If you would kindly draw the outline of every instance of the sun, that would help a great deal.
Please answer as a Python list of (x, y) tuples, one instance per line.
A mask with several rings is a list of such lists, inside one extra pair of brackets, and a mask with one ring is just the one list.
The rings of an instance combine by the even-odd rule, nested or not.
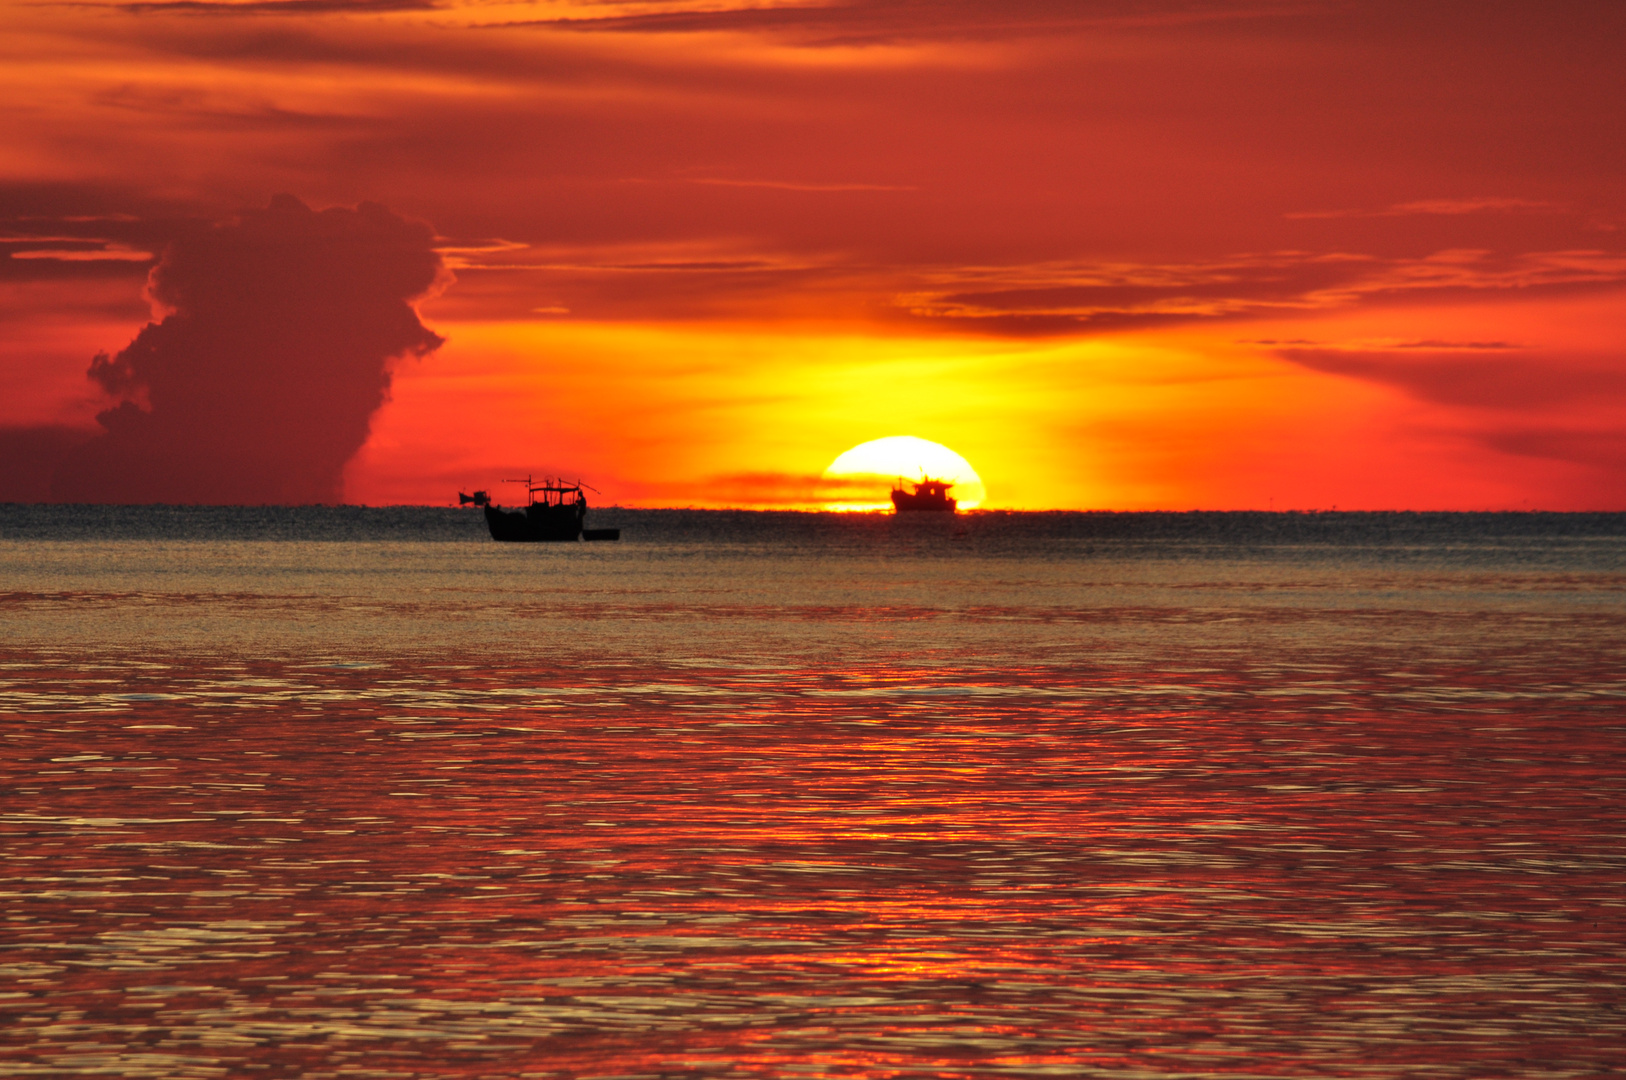
[(951, 495), (957, 499), (961, 509), (974, 509), (986, 498), (982, 480), (966, 459), (946, 446), (913, 436), (893, 436), (865, 442), (842, 453), (824, 470), (823, 478), (841, 490), (841, 498), (826, 505), (826, 509), (850, 511), (887, 509), (891, 507), (889, 491), (899, 481), (918, 481), (927, 476), (952, 483)]

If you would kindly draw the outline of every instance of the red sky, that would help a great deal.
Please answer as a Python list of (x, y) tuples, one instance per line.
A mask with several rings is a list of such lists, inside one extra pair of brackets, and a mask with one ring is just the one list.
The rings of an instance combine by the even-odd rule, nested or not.
[(817, 506), (819, 473), (848, 446), (911, 434), (953, 447), (984, 476), (990, 507), (1626, 509), (1626, 4), (1592, 3), (1080, 2), (782, 4), (278, 0), (0, 3), (0, 388), (0, 498), (205, 499), (431, 502), (523, 472), (577, 474), (614, 502), (643, 505)]

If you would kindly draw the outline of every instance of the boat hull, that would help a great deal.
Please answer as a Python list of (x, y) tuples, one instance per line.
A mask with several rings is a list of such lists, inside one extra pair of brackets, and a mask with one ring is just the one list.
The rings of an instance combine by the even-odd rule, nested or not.
[(508, 542), (553, 542), (574, 541), (581, 538), (586, 506), (571, 505), (551, 506), (537, 504), (527, 509), (508, 511), (485, 505), (483, 509), (493, 540)]
[(957, 500), (947, 496), (936, 497), (928, 495), (919, 495), (893, 489), (891, 496), (896, 512), (925, 512), (954, 513), (957, 507)]

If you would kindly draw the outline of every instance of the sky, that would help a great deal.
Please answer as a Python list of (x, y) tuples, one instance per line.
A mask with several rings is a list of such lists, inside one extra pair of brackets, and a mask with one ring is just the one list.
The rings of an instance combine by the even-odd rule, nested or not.
[(1626, 12), (1620, 2), (1049, 0), (741, 4), (725, 0), (242, 0), (0, 1), (0, 501), (443, 503), (518, 475), (563, 475), (592, 485), (596, 505), (817, 508), (833, 496), (823, 472), (844, 450), (873, 439), (910, 435), (952, 447), (982, 476), (988, 509), (1626, 509)]

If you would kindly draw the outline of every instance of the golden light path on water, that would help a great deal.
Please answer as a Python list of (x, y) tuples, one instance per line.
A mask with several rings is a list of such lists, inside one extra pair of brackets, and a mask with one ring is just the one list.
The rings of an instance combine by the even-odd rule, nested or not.
[[(865, 511), (892, 508), (887, 494), (895, 484), (905, 485), (928, 478), (947, 481), (953, 485), (950, 495), (958, 500), (959, 509), (975, 509), (986, 499), (986, 489), (981, 478), (965, 458), (946, 446), (914, 436), (891, 436), (862, 443), (842, 453), (826, 469), (823, 475), (826, 480), (842, 482), (844, 487), (859, 497), (838, 499), (826, 505), (826, 510)], [(871, 499), (858, 493), (873, 489), (876, 498)]]

